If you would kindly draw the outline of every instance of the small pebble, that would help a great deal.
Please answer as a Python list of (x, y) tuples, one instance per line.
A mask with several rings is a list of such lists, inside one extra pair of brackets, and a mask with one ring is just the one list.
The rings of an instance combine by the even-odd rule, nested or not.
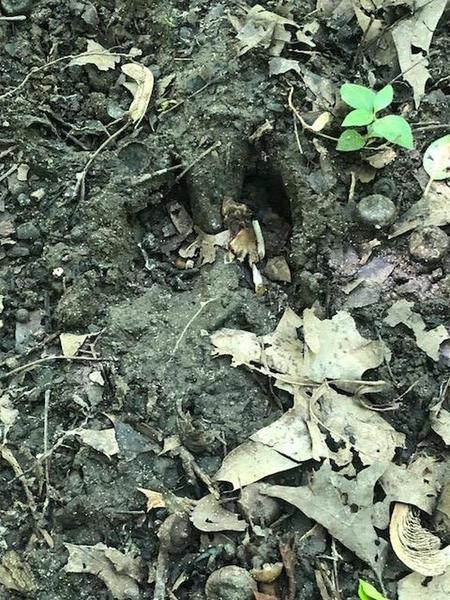
[(31, 222), (27, 222), (18, 226), (16, 231), (18, 239), (23, 240), (37, 240), (40, 236), (40, 232), (38, 228)]
[(13, 245), (11, 249), (7, 251), (7, 256), (11, 258), (19, 258), (29, 256), (30, 252), (29, 248), (16, 244), (18, 245)]
[(29, 312), (27, 309), (23, 308), (19, 308), (16, 312), (16, 320), (20, 323), (25, 323), (29, 321)]
[(206, 583), (205, 589), (207, 600), (254, 600), (257, 589), (257, 585), (248, 571), (238, 566), (230, 565), (221, 568), (211, 574)]
[(449, 244), (449, 239), (446, 233), (438, 227), (434, 226), (424, 226), (414, 231), (409, 238), (409, 249), (411, 256), (417, 260), (428, 263), (437, 262), (446, 254)]
[(394, 221), (397, 213), (395, 205), (391, 199), (386, 196), (379, 194), (374, 194), (362, 198), (357, 207), (358, 216), (361, 221), (378, 229), (388, 226)]
[(29, 13), (33, 5), (33, 0), (1, 0), (0, 5), (6, 16), (12, 16)]

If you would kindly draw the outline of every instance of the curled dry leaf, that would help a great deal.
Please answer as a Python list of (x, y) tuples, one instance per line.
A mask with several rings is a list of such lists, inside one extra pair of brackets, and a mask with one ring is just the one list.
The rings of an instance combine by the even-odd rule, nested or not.
[(5, 552), (5, 553), (0, 564), (0, 585), (9, 590), (13, 590), (26, 595), (30, 594), (36, 591), (36, 586), (33, 574), (27, 562), (24, 562), (18, 553), (12, 549)]
[(253, 227), (246, 227), (248, 228), (241, 229), (229, 243), (229, 247), (231, 251), (236, 257), (242, 263), (247, 257), (250, 265), (252, 265), (259, 262), (259, 258), (257, 238)]
[(319, 132), (321, 131), (332, 121), (333, 117), (331, 113), (329, 112), (323, 112), (318, 116), (309, 128), (311, 130), (315, 132)]
[(106, 71), (115, 68), (116, 63), (120, 62), (120, 57), (111, 53), (100, 44), (92, 40), (87, 40), (87, 48), (86, 52), (74, 58), (69, 62), (69, 66), (76, 65), (83, 65), (92, 64), (102, 71)]
[(376, 169), (381, 169), (383, 168), (395, 160), (397, 156), (397, 154), (394, 149), (390, 148), (385, 149), (380, 151), (366, 158), (366, 160), (370, 165)]
[(91, 546), (66, 543), (65, 546), (69, 553), (68, 561), (64, 570), (69, 573), (88, 573), (96, 576), (101, 579), (116, 600), (137, 600), (141, 597), (138, 582), (144, 581), (144, 563), (140, 557), (132, 553), (123, 553), (114, 548), (110, 548), (101, 543)]
[(450, 177), (450, 134), (449, 134), (436, 140), (427, 147), (423, 159), (423, 165), (426, 172), (432, 180), (443, 180)]
[(235, 514), (225, 509), (217, 499), (211, 493), (198, 501), (191, 514), (190, 519), (194, 526), (200, 531), (209, 533), (223, 531), (245, 531), (247, 527), (246, 522), (241, 519)]
[(135, 63), (127, 63), (121, 66), (122, 71), (136, 83), (136, 87), (132, 92), (134, 98), (128, 111), (129, 118), (137, 125), (142, 119), (146, 113), (153, 89), (154, 83), (154, 78), (153, 74), (148, 68), (141, 64)]
[(180, 249), (179, 253), (182, 258), (193, 258), (199, 251), (200, 257), (200, 265), (211, 264), (216, 260), (217, 248), (227, 249), (230, 242), (230, 232), (227, 230), (214, 234), (207, 234), (196, 228), (197, 238), (188, 246)]
[(390, 525), (390, 540), (394, 551), (399, 559), (412, 570), (424, 576), (442, 575), (450, 563), (449, 546), (442, 550), (440, 539), (424, 528), (421, 524), (418, 510), (408, 504), (396, 503), (392, 513)]
[(138, 488), (136, 489), (146, 496), (147, 500), (147, 504), (146, 508), (147, 512), (151, 511), (152, 509), (159, 508), (166, 508), (166, 503), (162, 494), (149, 489)]
[(255, 580), (261, 583), (271, 583), (275, 581), (281, 574), (283, 570), (283, 563), (281, 562), (271, 564), (269, 563), (264, 564), (261, 568), (257, 569), (255, 568), (250, 570), (250, 573)]

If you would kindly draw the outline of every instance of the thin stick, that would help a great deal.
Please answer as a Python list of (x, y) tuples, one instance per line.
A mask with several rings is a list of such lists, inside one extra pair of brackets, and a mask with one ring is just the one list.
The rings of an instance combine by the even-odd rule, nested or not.
[(171, 354), (171, 359), (175, 355), (185, 335), (189, 328), (195, 320), (201, 313), (206, 306), (212, 302), (218, 300), (218, 298), (212, 298), (208, 300), (200, 303), (200, 308), (196, 311), (192, 317), (187, 323), (181, 333), (176, 342)]
[(132, 186), (136, 186), (146, 182), (154, 178), (176, 170), (181, 169), (184, 165), (179, 164), (156, 171), (152, 173), (147, 173), (133, 179), (130, 183)]
[(44, 423), (43, 440), (44, 456), (46, 456), (44, 463), (45, 485), (45, 499), (43, 504), (42, 513), (42, 518), (44, 517), (47, 507), (49, 503), (49, 492), (50, 486), (49, 467), (48, 444), (48, 420), (50, 400), (50, 390), (46, 390), (44, 394)]
[(73, 193), (73, 197), (76, 197), (80, 192), (80, 200), (84, 200), (85, 194), (85, 182), (86, 176), (91, 166), (95, 159), (100, 153), (103, 150), (119, 136), (131, 124), (131, 120), (127, 120), (124, 125), (120, 128), (103, 142), (92, 155), (86, 164), (83, 170), (77, 176), (77, 182)]
[(56, 360), (60, 360), (86, 362), (93, 362), (110, 361), (115, 359), (108, 359), (93, 357), (82, 357), (74, 356), (52, 355), (42, 358), (41, 358), (21, 366), (14, 369), (5, 374), (0, 375), (0, 381), (3, 381), (21, 372), (33, 369), (38, 365)]
[(294, 114), (292, 115), (293, 121), (294, 133), (299, 151), (301, 155), (303, 155), (303, 151), (299, 136), (298, 129), (297, 120)]
[(315, 131), (307, 124), (293, 104), (293, 94), (295, 88), (291, 87), (288, 96), (288, 103), (289, 107), (295, 116), (299, 121), (304, 129), (311, 132), (314, 135), (320, 137), (337, 142), (339, 140), (332, 136)]
[(17, 15), (15, 16), (0, 16), (0, 21), (23, 21), (27, 19), (28, 18), (24, 15)]
[(1, 175), (0, 176), (0, 183), (10, 175), (16, 171), (18, 167), (18, 164), (13, 164), (6, 172)]
[(190, 164), (176, 177), (176, 182), (179, 182), (187, 173), (190, 170), (204, 158), (208, 155), (215, 149), (221, 146), (221, 142), (219, 141), (213, 144), (207, 149), (203, 152)]

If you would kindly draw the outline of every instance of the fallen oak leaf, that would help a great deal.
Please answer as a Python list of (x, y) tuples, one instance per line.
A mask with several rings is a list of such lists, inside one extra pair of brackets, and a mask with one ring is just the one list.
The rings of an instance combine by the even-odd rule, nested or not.
[(200, 531), (210, 533), (224, 531), (245, 531), (247, 528), (247, 523), (238, 517), (240, 516), (225, 509), (217, 499), (211, 493), (198, 501), (195, 506), (190, 516), (190, 519), (196, 529)]
[(87, 40), (87, 51), (74, 58), (69, 62), (69, 66), (78, 65), (85, 65), (92, 64), (102, 71), (106, 71), (115, 68), (116, 64), (120, 61), (120, 57), (110, 52), (101, 45), (93, 40)]

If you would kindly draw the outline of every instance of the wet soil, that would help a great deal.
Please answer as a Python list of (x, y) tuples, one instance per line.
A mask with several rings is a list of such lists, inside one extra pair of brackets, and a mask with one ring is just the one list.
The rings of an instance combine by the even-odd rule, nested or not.
[[(297, 142), (287, 98), (291, 85), (301, 112), (312, 110), (312, 92), (297, 73), (269, 77), (267, 51), (257, 49), (237, 59), (235, 33), (226, 16), (237, 9), (237, 2), (97, 1), (0, 2), (0, 6), (18, 4), (27, 16), (26, 21), (0, 22), (2, 94), (16, 87), (37, 66), (84, 51), (89, 38), (116, 52), (143, 51), (139, 60), (153, 71), (157, 86), (146, 117), (137, 129), (130, 128), (97, 156), (87, 176), (85, 194), (75, 194), (77, 176), (91, 155), (115, 129), (106, 127), (126, 110), (131, 99), (114, 72), (100, 72), (94, 65), (69, 67), (66, 60), (32, 74), (20, 90), (1, 97), (0, 147), (2, 166), (0, 197), (0, 297), (3, 305), (0, 344), (0, 395), (8, 395), (19, 413), (6, 438), (24, 476), (33, 505), (11, 464), (0, 459), (0, 555), (11, 549), (24, 556), (34, 575), (36, 600), (108, 599), (113, 597), (98, 577), (66, 573), (67, 543), (93, 545), (100, 542), (123, 551), (137, 550), (147, 565), (154, 564), (159, 550), (158, 530), (167, 513), (162, 508), (147, 514), (140, 488), (171, 491), (197, 500), (208, 492), (201, 481), (192, 477), (179, 454), (161, 451), (166, 439), (177, 434), (203, 471), (213, 477), (226, 452), (248, 439), (250, 434), (279, 417), (289, 405), (289, 397), (275, 398), (267, 380), (243, 369), (232, 369), (227, 359), (212, 359), (209, 334), (222, 326), (263, 334), (272, 331), (287, 305), (299, 312), (317, 302), (329, 318), (339, 309), (349, 310), (363, 334), (387, 342), (394, 359), (376, 373), (390, 384), (377, 403), (400, 397), (399, 407), (385, 416), (407, 439), (404, 461), (423, 443), (441, 451), (440, 440), (429, 432), (428, 412), (448, 374), (448, 354), (435, 362), (418, 349), (409, 329), (387, 327), (383, 320), (390, 305), (401, 297), (413, 301), (429, 327), (449, 324), (450, 258), (447, 253), (435, 264), (417, 262), (409, 255), (407, 235), (391, 240), (385, 231), (360, 224), (354, 202), (371, 193), (383, 193), (394, 201), (400, 214), (420, 198), (424, 181), (420, 171), (422, 150), (445, 129), (417, 131), (415, 151), (399, 153), (399, 157), (367, 183), (357, 182), (354, 197), (349, 199), (351, 175), (362, 164), (359, 155), (338, 155), (332, 142), (299, 132), (302, 153)], [(210, 234), (222, 229), (221, 205), (225, 198), (247, 203), (262, 226), (268, 257), (284, 255), (291, 269), (292, 283), (268, 281), (265, 295), (254, 294), (251, 269), (237, 261), (226, 265), (221, 249), (214, 264), (180, 270), (178, 250), (183, 243), (170, 218), (169, 208), (175, 201), (187, 208), (195, 224)], [(314, 51), (295, 44), (283, 54), (299, 60), (300, 69), (339, 84), (348, 81), (365, 83), (370, 57), (360, 46), (361, 33), (354, 21), (335, 29), (324, 23)], [(219, 552), (224, 540), (211, 540), (215, 560), (197, 560), (206, 541), (193, 533), (188, 550), (172, 558), (169, 582), (174, 582), (189, 562), (188, 577), (175, 593), (179, 600), (203, 598), (204, 581), (215, 568), (228, 564), (250, 567), (255, 555), (267, 563), (279, 560), (276, 540), (259, 540), (242, 551), (242, 536), (230, 534), (232, 552)], [(430, 84), (419, 110), (414, 109), (408, 85), (396, 83), (396, 109), (407, 107), (410, 123), (446, 124), (450, 119), (448, 69), (450, 48), (444, 20), (434, 36)], [(359, 259), (374, 238), (373, 255), (394, 266), (373, 304), (358, 296), (352, 303), (343, 289), (356, 272)], [(320, 599), (314, 572), (331, 552), (329, 537), (321, 531), (298, 544), (297, 599)], [(341, 546), (338, 566), (342, 599), (354, 599), (359, 576), (374, 580), (368, 568)], [(111, 458), (84, 445), (69, 432), (79, 427), (103, 430), (115, 424), (120, 452)], [(60, 360), (59, 333), (92, 334), (89, 360)], [(314, 524), (295, 513), (281, 523), (277, 536), (305, 533)], [(392, 599), (396, 597), (396, 581), (408, 571), (392, 556), (384, 581)], [(378, 87), (398, 74), (398, 65), (370, 69)], [(293, 2), (293, 12), (297, 22), (316, 9), (314, 3)], [(23, 593), (0, 586), (1, 600), (21, 598)], [(153, 583), (140, 583), (140, 599), (153, 598)], [(273, 481), (295, 485), (302, 474), (276, 476)], [(135, 184), (140, 175), (168, 169), (144, 183)], [(4, 176), (13, 165), (29, 165), (26, 178), (16, 168)], [(191, 418), (187, 428), (179, 420), (180, 407)], [(47, 359), (13, 375), (12, 370), (43, 358)], [(53, 449), (46, 462), (45, 448)]]

